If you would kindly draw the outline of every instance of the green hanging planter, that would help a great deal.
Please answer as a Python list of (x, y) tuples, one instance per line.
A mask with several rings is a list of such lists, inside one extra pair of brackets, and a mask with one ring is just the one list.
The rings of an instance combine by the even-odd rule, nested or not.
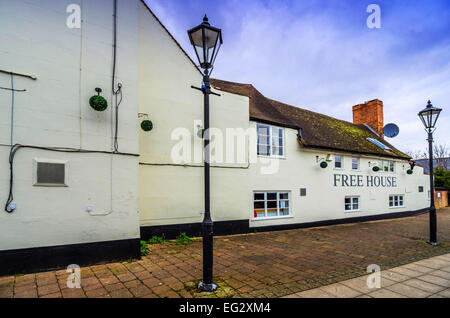
[(97, 111), (103, 111), (107, 109), (108, 105), (108, 104), (105, 98), (101, 96), (100, 95), (101, 91), (103, 91), (99, 88), (96, 88), (95, 91), (99, 94), (93, 96), (89, 99), (89, 103), (92, 108)]
[(375, 172), (377, 172), (381, 169), (377, 166), (375, 166), (371, 169)]
[(141, 126), (142, 130), (146, 131), (147, 132), (152, 130), (153, 128), (153, 123), (149, 120), (144, 120), (141, 122)]
[(413, 174), (413, 170), (412, 169), (408, 169), (407, 172), (408, 176), (409, 175)]
[(327, 168), (328, 164), (327, 162), (323, 161), (320, 163), (320, 167), (323, 168)]

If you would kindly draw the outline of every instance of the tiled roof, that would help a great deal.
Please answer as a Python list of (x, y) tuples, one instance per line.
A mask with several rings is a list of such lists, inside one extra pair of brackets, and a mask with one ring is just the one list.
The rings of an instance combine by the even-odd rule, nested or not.
[[(243, 84), (214, 79), (211, 79), (211, 83), (214, 88), (223, 91), (241, 95), (248, 96), (250, 100), (250, 119), (253, 120), (302, 130), (302, 138), (299, 140), (303, 146), (344, 151), (363, 154), (368, 154), (405, 159), (411, 158), (397, 149), (382, 138), (376, 135), (368, 128), (364, 125), (358, 125), (342, 120), (308, 110), (285, 104), (265, 97), (256, 89), (250, 84)], [(388, 152), (378, 147), (371, 142), (367, 141), (366, 138), (375, 138), (392, 149)]]

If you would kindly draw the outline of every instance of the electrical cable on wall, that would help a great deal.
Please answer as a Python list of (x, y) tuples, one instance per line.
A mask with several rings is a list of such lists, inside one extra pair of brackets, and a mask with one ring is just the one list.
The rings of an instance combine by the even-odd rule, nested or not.
[[(113, 60), (112, 81), (112, 85), (111, 89), (115, 99), (114, 104), (115, 105), (114, 112), (114, 129), (113, 146), (114, 152), (118, 152), (118, 134), (119, 112), (119, 107), (121, 103), (123, 98), (122, 89), (122, 84), (120, 83), (117, 84), (117, 91), (116, 88), (116, 75), (117, 53), (117, 0), (114, 0), (113, 25)], [(120, 93), (120, 99), (118, 102), (118, 96)]]
[[(114, 0), (113, 27), (113, 57), (112, 92), (115, 99), (114, 103), (115, 107), (115, 126), (113, 151), (104, 151), (88, 150), (64, 147), (46, 147), (27, 145), (13, 144), (13, 128), (15, 96), (14, 95), (15, 91), (19, 91), (23, 92), (26, 90), (18, 90), (14, 89), (13, 73), (11, 72), (1, 71), (11, 75), (11, 87), (12, 97), (11, 120), (11, 127), (10, 150), (9, 161), (10, 169), (9, 192), (8, 198), (5, 207), (5, 211), (9, 213), (14, 212), (15, 208), (9, 205), (13, 203), (13, 193), (14, 171), (13, 166), (14, 162), (14, 158), (18, 150), (22, 148), (27, 148), (59, 152), (77, 153), (106, 154), (132, 156), (138, 157), (140, 154), (124, 153), (118, 151), (118, 125), (119, 119), (118, 110), (123, 98), (122, 89), (122, 83), (117, 84), (117, 90), (115, 89), (116, 73), (117, 43), (117, 0)], [(17, 74), (19, 75), (29, 77), (35, 80), (37, 78), (35, 77), (27, 75)]]
[(7, 201), (5, 205), (5, 212), (12, 213), (15, 209), (11, 209), (10, 205), (13, 201), (13, 183), (14, 179), (13, 168), (14, 158), (18, 150), (22, 148), (26, 148), (50, 151), (72, 153), (78, 153), (101, 154), (112, 154), (138, 157), (140, 154), (126, 153), (115, 152), (96, 150), (88, 150), (80, 149), (65, 147), (46, 147), (27, 145), (16, 144), (11, 147), (11, 149), (9, 158), (10, 172), (9, 191), (9, 195)]

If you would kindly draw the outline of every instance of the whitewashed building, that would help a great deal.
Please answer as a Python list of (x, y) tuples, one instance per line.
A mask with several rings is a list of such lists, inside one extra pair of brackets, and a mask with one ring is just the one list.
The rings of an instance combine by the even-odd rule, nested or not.
[[(0, 1), (1, 48), (0, 60), (0, 197), (6, 208), (0, 214), (0, 273), (14, 273), (139, 257), (139, 240), (155, 235), (175, 236), (182, 232), (199, 235), (203, 208), (202, 140), (198, 135), (203, 115), (203, 95), (190, 87), (201, 85), (202, 76), (196, 66), (142, 0), (56, 1)], [(214, 158), (225, 157), (231, 148), (244, 155), (239, 159), (211, 162), (211, 208), (216, 234), (225, 234), (290, 228), (406, 216), (423, 212), (428, 205), (428, 179), (417, 165), (409, 175), (409, 158), (381, 137), (383, 121), (381, 100), (372, 101), (353, 107), (355, 124), (277, 102), (265, 97), (251, 85), (212, 80), (213, 87), (221, 96), (211, 96), (211, 123), (228, 147), (214, 149)], [(99, 94), (107, 100), (109, 106), (103, 111), (96, 111), (90, 105), (90, 98)], [(179, 145), (191, 151), (184, 161), (173, 160)], [(247, 132), (245, 139), (231, 138), (226, 130)], [(145, 132), (139, 124), (150, 119), (153, 128)]]

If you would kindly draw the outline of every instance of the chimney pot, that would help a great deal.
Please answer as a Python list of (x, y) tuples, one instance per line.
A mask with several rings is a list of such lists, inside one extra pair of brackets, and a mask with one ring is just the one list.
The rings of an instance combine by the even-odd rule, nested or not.
[(376, 99), (363, 103), (353, 106), (353, 123), (358, 125), (365, 124), (369, 126), (375, 131), (383, 138), (384, 117), (383, 119), (383, 101)]

